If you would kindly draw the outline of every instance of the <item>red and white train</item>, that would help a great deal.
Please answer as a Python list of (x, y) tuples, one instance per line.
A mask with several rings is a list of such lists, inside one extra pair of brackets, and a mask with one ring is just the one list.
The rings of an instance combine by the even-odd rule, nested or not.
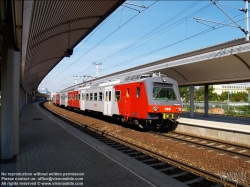
[(132, 75), (112, 81), (100, 82), (89, 81), (86, 85), (77, 89), (72, 90), (59, 93), (53, 96), (53, 103), (57, 105), (70, 108), (75, 110), (96, 113), (106, 116), (110, 116), (118, 119), (124, 122), (139, 126), (141, 128), (145, 128), (151, 126), (159, 127), (162, 126), (168, 126), (176, 122), (182, 112), (182, 108), (178, 86), (176, 81), (161, 74), (149, 73)]

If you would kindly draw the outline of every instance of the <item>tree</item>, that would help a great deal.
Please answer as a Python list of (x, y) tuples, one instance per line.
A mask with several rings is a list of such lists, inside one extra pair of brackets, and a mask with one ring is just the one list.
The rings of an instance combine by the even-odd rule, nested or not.
[(248, 98), (247, 97), (248, 94), (245, 92), (235, 92), (237, 93), (232, 93), (230, 96), (230, 101), (235, 102), (241, 102), (242, 101), (247, 102)]
[(189, 102), (190, 100), (190, 92), (189, 87), (179, 87), (180, 96), (183, 103), (184, 102)]
[[(200, 86), (195, 88), (194, 99), (195, 101), (200, 102), (205, 100), (205, 88), (204, 86)], [(212, 85), (208, 87), (208, 100), (211, 101), (217, 101), (218, 99), (218, 97), (217, 93), (212, 92), (214, 91), (214, 89)]]
[(250, 87), (249, 87), (247, 88), (246, 89), (246, 90), (249, 94), (250, 92)]
[(224, 91), (219, 95), (220, 101), (227, 101), (228, 99), (228, 91)]

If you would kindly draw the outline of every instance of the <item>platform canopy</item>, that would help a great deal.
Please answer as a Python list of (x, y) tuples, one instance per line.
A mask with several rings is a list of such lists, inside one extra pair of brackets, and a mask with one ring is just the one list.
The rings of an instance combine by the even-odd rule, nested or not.
[(21, 51), (21, 84), (23, 88), (27, 93), (31, 94), (33, 90), (37, 91), (38, 86), (47, 74), (65, 57), (69, 57), (73, 52), (73, 48), (80, 42), (104, 20), (122, 4), (125, 0), (40, 0), (26, 0), (6, 1), (2, 0), (0, 3), (1, 13), (1, 28), (4, 23), (4, 19), (7, 14), (8, 6), (12, 7), (13, 22), (16, 50)]
[[(149, 72), (159, 73), (176, 80), (180, 86), (198, 85), (209, 84), (215, 84), (250, 81), (250, 43), (244, 40), (245, 38), (235, 40), (220, 44), (197, 50), (186, 53), (163, 59), (158, 61), (152, 62), (139, 66), (121, 71), (92, 80), (90, 80), (96, 82), (114, 81), (118, 79), (122, 79), (128, 76), (133, 75)], [(72, 89), (77, 86), (66, 88), (65, 91)], [(79, 88), (90, 81), (86, 82), (86, 83), (77, 85)]]

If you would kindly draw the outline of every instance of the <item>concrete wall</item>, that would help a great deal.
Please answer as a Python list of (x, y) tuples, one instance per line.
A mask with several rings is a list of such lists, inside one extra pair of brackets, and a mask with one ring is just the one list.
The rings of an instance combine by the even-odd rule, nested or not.
[(226, 141), (239, 144), (250, 145), (250, 133), (241, 132), (226, 130), (213, 128), (196, 126), (197, 125), (179, 124), (178, 124), (177, 128), (174, 130), (181, 133), (185, 133), (192, 134), (198, 136), (215, 139), (218, 140)]

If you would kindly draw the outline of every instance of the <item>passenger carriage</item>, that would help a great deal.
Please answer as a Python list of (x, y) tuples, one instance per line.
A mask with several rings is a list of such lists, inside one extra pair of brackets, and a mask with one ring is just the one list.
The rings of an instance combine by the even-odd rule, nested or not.
[(80, 88), (76, 91), (68, 92), (68, 107), (100, 114), (106, 116), (111, 116), (124, 122), (140, 126), (142, 129), (149, 125), (160, 126), (168, 126), (177, 120), (182, 112), (181, 102), (177, 82), (174, 80), (169, 78), (164, 75), (152, 73), (132, 75), (119, 80), (96, 83), (92, 82), (88, 85)]

